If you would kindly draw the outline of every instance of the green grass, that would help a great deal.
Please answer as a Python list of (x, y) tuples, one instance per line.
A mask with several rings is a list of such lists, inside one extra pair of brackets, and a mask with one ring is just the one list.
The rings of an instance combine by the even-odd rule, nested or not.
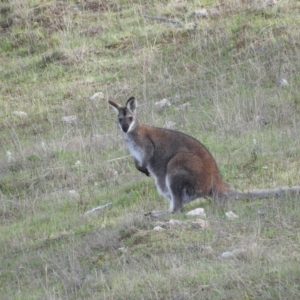
[[(225, 218), (223, 209), (216, 211), (209, 199), (202, 199), (185, 206), (185, 212), (200, 206), (205, 208), (209, 228), (198, 229), (184, 213), (167, 216), (162, 220), (178, 219), (185, 224), (154, 232), (157, 221), (143, 216), (150, 211), (168, 208), (168, 203), (158, 195), (152, 178), (147, 178), (135, 170), (133, 162), (124, 146), (115, 117), (107, 102), (110, 98), (122, 103), (132, 96), (138, 98), (140, 119), (146, 124), (163, 127), (170, 121), (176, 122), (176, 128), (197, 138), (210, 149), (217, 161), (225, 182), (238, 189), (299, 185), (300, 180), (299, 47), (300, 6), (298, 1), (281, 1), (273, 7), (263, 7), (260, 2), (228, 1), (223, 4), (218, 1), (87, 1), (0, 1), (0, 168), (0, 293), (4, 299), (299, 299), (299, 277), (300, 208), (298, 196), (292, 195), (278, 199), (229, 202), (225, 210), (231, 210), (240, 217), (231, 221)], [(155, 110), (155, 102), (179, 94), (179, 102), (162, 111)], [(210, 17), (197, 20), (196, 26), (193, 12), (202, 6), (208, 10)], [(110, 207), (99, 213), (84, 215), (87, 210), (112, 202)], [(64, 124), (60, 118), (72, 115), (78, 117), (75, 124)], [(221, 258), (222, 252), (243, 250), (233, 258)], [(186, 102), (190, 102), (190, 109), (183, 111), (175, 109)], [(279, 87), (277, 81), (283, 78), (289, 82), (289, 86)], [(103, 98), (89, 99), (97, 92), (103, 92)], [(16, 116), (15, 111), (27, 112), (27, 116)], [(176, 19), (183, 27), (172, 25)], [(254, 142), (255, 138), (257, 149), (253, 157)], [(170, 21), (159, 22), (160, 17)]]

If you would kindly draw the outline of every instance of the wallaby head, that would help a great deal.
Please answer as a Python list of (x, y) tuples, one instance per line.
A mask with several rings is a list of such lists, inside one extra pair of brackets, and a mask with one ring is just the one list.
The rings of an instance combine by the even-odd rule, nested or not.
[(118, 115), (118, 119), (119, 125), (121, 129), (124, 133), (128, 133), (133, 130), (136, 126), (138, 121), (135, 110), (136, 110), (137, 103), (136, 98), (132, 97), (127, 100), (125, 107), (120, 104), (116, 102), (109, 100), (109, 104), (113, 106)]

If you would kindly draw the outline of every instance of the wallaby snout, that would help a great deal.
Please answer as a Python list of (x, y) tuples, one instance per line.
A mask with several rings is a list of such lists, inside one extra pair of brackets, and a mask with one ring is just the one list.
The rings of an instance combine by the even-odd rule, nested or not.
[(128, 133), (127, 132), (129, 128), (129, 125), (127, 124), (122, 124), (120, 121), (120, 124), (121, 128), (124, 133)]
[(123, 116), (124, 117), (119, 117), (119, 125), (124, 133), (127, 133), (129, 129), (133, 122), (133, 119), (130, 115), (129, 117)]

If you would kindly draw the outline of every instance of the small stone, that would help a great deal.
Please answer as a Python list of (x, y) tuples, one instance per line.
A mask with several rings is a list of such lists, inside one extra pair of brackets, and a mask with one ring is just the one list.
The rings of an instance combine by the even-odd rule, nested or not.
[(261, 216), (265, 216), (265, 211), (258, 209), (260, 210), (257, 210), (256, 214)]
[(126, 250), (126, 247), (121, 247), (116, 250), (123, 252), (126, 252), (127, 248)]
[(205, 9), (202, 9), (194, 11), (194, 13), (195, 17), (200, 18), (204, 18), (208, 16), (208, 11)]
[(100, 99), (104, 99), (104, 94), (102, 92), (98, 92), (94, 94), (90, 97), (90, 100), (94, 101), (95, 100)]
[(76, 167), (78, 167), (82, 166), (82, 164), (80, 160), (77, 160), (75, 164)]
[(227, 251), (225, 252), (223, 252), (220, 256), (221, 258), (225, 258), (232, 257), (234, 255), (233, 252)]
[(277, 1), (275, 0), (266, 0), (265, 2), (265, 6), (275, 6), (277, 3)]
[(44, 151), (47, 152), (48, 148), (47, 144), (45, 142), (41, 142), (41, 146)]
[(25, 112), (21, 111), (14, 111), (13, 114), (19, 117), (26, 117), (29, 115)]
[(13, 156), (11, 152), (9, 151), (6, 152), (7, 160), (9, 163), (13, 161)]
[(172, 121), (167, 121), (166, 124), (166, 128), (171, 129), (175, 129), (176, 127), (176, 123)]
[(225, 212), (226, 217), (230, 220), (233, 220), (238, 218), (238, 215), (237, 215), (231, 211), (227, 212)]
[(184, 223), (180, 221), (179, 220), (171, 219), (170, 219), (168, 223), (173, 226), (177, 225), (181, 225)]
[(155, 103), (155, 108), (158, 109), (163, 109), (167, 107), (171, 106), (171, 102), (167, 99), (163, 99)]
[(290, 85), (289, 84), (287, 80), (283, 78), (279, 79), (277, 84), (278, 84), (279, 87), (282, 87)]
[(154, 223), (155, 226), (164, 227), (166, 224), (166, 222), (158, 221)]
[(243, 249), (236, 249), (232, 251), (227, 251), (221, 254), (220, 257), (223, 258), (230, 258), (235, 257), (240, 254), (246, 251)]
[(179, 110), (186, 110), (190, 107), (190, 103), (188, 102), (180, 105), (176, 108), (174, 109)]
[(61, 121), (66, 124), (73, 124), (77, 122), (77, 116), (73, 115), (69, 116), (65, 116), (61, 118)]
[(169, 100), (171, 103), (172, 104), (176, 103), (180, 101), (180, 95), (178, 94), (176, 94), (172, 97), (166, 99)]
[(209, 226), (208, 222), (204, 220), (200, 219), (195, 220), (193, 223), (192, 221), (192, 225), (195, 227), (198, 227), (202, 229), (208, 228)]
[(77, 191), (73, 190), (69, 190), (68, 192), (71, 197), (77, 199), (81, 198), (80, 197), (79, 193)]
[(190, 216), (200, 216), (205, 218), (206, 216), (204, 209), (205, 208), (197, 208), (195, 209), (190, 211), (185, 215)]
[(214, 251), (212, 247), (210, 246), (201, 246), (201, 252), (203, 252), (207, 254), (214, 254)]
[(165, 229), (160, 226), (157, 226), (152, 229), (155, 231), (162, 231)]

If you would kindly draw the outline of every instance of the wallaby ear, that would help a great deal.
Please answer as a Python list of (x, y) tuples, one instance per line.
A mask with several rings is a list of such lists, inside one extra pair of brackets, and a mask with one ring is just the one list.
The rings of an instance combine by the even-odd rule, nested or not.
[(118, 113), (120, 108), (123, 107), (121, 105), (111, 100), (108, 101), (110, 105), (114, 108), (114, 110)]
[(132, 111), (133, 112), (134, 112), (137, 106), (137, 102), (135, 98), (133, 97), (132, 97), (128, 99), (126, 103), (126, 108)]

